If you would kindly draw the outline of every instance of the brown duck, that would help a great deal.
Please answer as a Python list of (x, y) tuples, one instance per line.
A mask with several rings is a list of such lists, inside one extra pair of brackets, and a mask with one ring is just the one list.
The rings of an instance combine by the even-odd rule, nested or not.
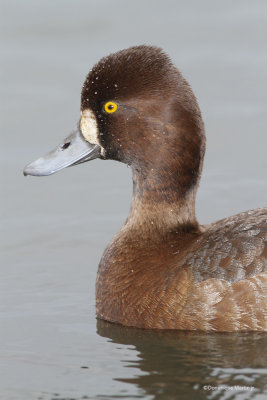
[(195, 199), (201, 173), (205, 149), (205, 131), (200, 111), (195, 97), (188, 83), (160, 48), (148, 46), (136, 46), (110, 55), (100, 60), (89, 73), (83, 86), (81, 100), (81, 116), (78, 126), (69, 137), (53, 151), (25, 167), (24, 175), (49, 175), (71, 165), (75, 165), (96, 158), (117, 160), (130, 165), (133, 172), (133, 199), (129, 215), (124, 225), (106, 249), (100, 262), (96, 285), (96, 307), (99, 318), (125, 325), (146, 328), (219, 331), (267, 330), (266, 305), (267, 233), (267, 208), (244, 212), (205, 226), (199, 225), (195, 213)]

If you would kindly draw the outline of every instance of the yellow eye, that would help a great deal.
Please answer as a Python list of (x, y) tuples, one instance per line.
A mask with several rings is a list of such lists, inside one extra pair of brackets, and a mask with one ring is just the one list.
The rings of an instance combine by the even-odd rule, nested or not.
[(105, 102), (104, 109), (107, 113), (113, 113), (117, 110), (118, 106), (115, 102), (110, 101), (106, 103)]

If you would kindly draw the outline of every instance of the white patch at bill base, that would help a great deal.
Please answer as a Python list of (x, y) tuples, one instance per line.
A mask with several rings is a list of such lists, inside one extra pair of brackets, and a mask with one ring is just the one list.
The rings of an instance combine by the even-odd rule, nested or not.
[(98, 130), (97, 121), (95, 115), (92, 110), (88, 109), (86, 109), (82, 111), (81, 110), (80, 128), (83, 136), (85, 140), (92, 144), (96, 144), (100, 146), (102, 148), (101, 144), (100, 143), (98, 134), (99, 134)]

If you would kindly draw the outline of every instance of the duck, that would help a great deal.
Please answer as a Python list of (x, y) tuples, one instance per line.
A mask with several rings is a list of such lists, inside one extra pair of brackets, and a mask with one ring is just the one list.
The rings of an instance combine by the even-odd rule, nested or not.
[(119, 161), (131, 167), (133, 179), (133, 197), (128, 217), (122, 227), (105, 250), (99, 264), (96, 283), (96, 313), (98, 318), (125, 326), (148, 329), (226, 332), (253, 331), (267, 331), (267, 273), (267, 207), (248, 211), (205, 225), (200, 225), (196, 217), (195, 202), (203, 165), (205, 150), (205, 128), (197, 100), (189, 84), (165, 52), (159, 46), (141, 45), (121, 50), (104, 57), (89, 71), (81, 90), (81, 110), (79, 122), (70, 135), (58, 146), (48, 154), (27, 165), (24, 169), (24, 175), (42, 176), (49, 175), (68, 167), (96, 159)]

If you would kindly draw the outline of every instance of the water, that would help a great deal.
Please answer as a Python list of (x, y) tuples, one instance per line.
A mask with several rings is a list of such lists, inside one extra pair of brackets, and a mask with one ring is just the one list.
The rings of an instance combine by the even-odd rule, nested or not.
[[(1, 1), (1, 58), (1, 208), (0, 351), (0, 396), (2, 400), (69, 399), (132, 399), (136, 398), (151, 399), (266, 399), (266, 334), (210, 334), (145, 331), (125, 328), (95, 320), (94, 289), (97, 265), (104, 248), (123, 223), (129, 208), (131, 193), (131, 170), (123, 165), (110, 161), (96, 161), (68, 169), (48, 178), (23, 178), (22, 166), (53, 148), (71, 131), (79, 117), (80, 90), (86, 73), (100, 57), (118, 49), (141, 43), (158, 44), (168, 52), (190, 82), (199, 100), (206, 126), (208, 140), (204, 171), (198, 196), (197, 210), (200, 222), (205, 223), (248, 209), (265, 206), (267, 202), (266, 181), (266, 78), (267, 73), (266, 36), (266, 2), (245, 0), (217, 2), (211, 0), (126, 2), (121, 0), (67, 1)], [(229, 389), (211, 389), (225, 384)], [(234, 386), (250, 387), (244, 391)], [(213, 387), (204, 391), (204, 385)]]

